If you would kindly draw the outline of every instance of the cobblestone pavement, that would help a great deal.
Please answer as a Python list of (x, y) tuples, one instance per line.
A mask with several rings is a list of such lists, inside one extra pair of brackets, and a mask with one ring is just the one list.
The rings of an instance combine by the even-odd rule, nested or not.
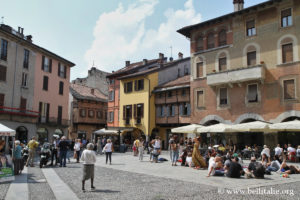
[(9, 188), (10, 184), (9, 182), (0, 182), (0, 200), (4, 199)]
[(260, 190), (251, 188), (249, 193), (260, 192), (262, 193), (264, 189), (271, 191), (271, 188), (273, 191), (277, 190), (287, 192), (291, 191), (295, 193), (284, 195), (255, 195), (251, 194), (247, 195), (233, 194), (226, 194), (230, 192), (247, 192), (247, 190), (240, 191), (228, 190), (222, 190), (215, 187), (206, 185), (166, 178), (162, 178), (158, 177), (118, 170), (102, 167), (96, 167), (95, 172), (96, 175), (95, 180), (95, 187), (98, 188), (94, 191), (90, 191), (90, 182), (87, 181), (86, 186), (87, 192), (83, 193), (81, 189), (82, 164), (72, 164), (65, 168), (56, 168), (55, 171), (65, 183), (67, 183), (80, 199), (123, 199), (138, 200), (145, 199), (162, 200), (171, 199), (169, 200), (178, 199), (190, 200), (203, 199), (273, 199), (298, 199), (300, 194), (299, 193), (300, 182), (292, 183), (281, 185), (277, 185), (270, 187), (260, 188)]

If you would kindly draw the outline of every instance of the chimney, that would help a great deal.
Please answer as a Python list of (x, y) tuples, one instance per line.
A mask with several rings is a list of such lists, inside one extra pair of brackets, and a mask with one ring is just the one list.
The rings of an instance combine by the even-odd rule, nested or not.
[(32, 41), (32, 35), (27, 35), (26, 37), (27, 41), (33, 42)]
[(178, 55), (178, 59), (183, 59), (183, 53), (179, 52)]
[(21, 28), (21, 33), (23, 36), (24, 29), (25, 28)]
[(125, 65), (127, 68), (130, 64), (130, 61), (125, 61)]
[(94, 94), (94, 89), (92, 87), (91, 92), (91, 94), (95, 95)]
[(164, 54), (163, 53), (159, 53), (159, 59), (163, 60), (164, 58)]
[(21, 27), (18, 27), (18, 33), (21, 33)]
[(145, 65), (149, 62), (148, 61), (147, 59), (143, 59), (143, 65)]
[(244, 0), (233, 0), (234, 8), (235, 13), (237, 11), (243, 10), (244, 8)]

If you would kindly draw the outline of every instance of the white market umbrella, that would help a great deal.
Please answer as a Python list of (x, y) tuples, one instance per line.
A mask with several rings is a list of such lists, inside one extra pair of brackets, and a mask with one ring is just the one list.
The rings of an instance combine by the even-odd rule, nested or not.
[(0, 123), (0, 136), (15, 136), (16, 133), (15, 130), (11, 129), (4, 125)]
[(233, 125), (226, 131), (233, 132), (263, 132), (267, 132), (269, 129), (269, 124), (264, 122), (259, 121), (256, 121), (252, 122), (244, 123)]
[(171, 132), (174, 133), (180, 133), (191, 134), (196, 133), (197, 129), (203, 127), (203, 126), (196, 124), (192, 124), (190, 125), (184, 126), (171, 129)]
[(220, 123), (218, 124), (216, 124), (208, 126), (204, 126), (200, 128), (197, 129), (197, 133), (215, 133), (230, 132), (226, 130), (230, 129), (231, 125)]
[(300, 121), (298, 120), (293, 120), (295, 121), (291, 121), (285, 122), (277, 123), (269, 125), (270, 130), (277, 131), (300, 131)]
[(107, 130), (104, 128), (99, 130), (98, 130), (94, 132), (95, 134), (100, 135), (118, 135), (118, 131), (112, 130)]

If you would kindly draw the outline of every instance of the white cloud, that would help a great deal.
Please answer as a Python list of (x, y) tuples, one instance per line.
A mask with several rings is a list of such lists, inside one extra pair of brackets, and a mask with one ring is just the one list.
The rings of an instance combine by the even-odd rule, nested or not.
[(185, 26), (197, 23), (201, 21), (201, 15), (197, 14), (193, 6), (193, 0), (187, 0), (182, 9), (175, 10), (173, 9), (167, 9), (164, 13), (165, 18), (160, 23), (157, 29), (150, 29), (145, 27), (146, 21), (152, 19), (155, 8), (158, 4), (158, 0), (139, 0), (135, 3), (130, 5), (125, 9), (122, 3), (120, 3), (117, 9), (111, 12), (102, 14), (99, 18), (94, 29), (94, 40), (91, 47), (85, 54), (85, 58), (89, 66), (91, 66), (95, 60), (95, 65), (100, 69), (108, 71), (115, 70), (124, 66), (124, 60), (130, 60), (133, 62), (142, 60), (143, 58), (152, 59), (158, 57), (158, 52), (162, 52), (169, 57), (171, 44), (173, 48), (173, 57), (176, 57), (177, 52), (183, 52), (185, 56), (189, 56), (189, 41), (175, 31)]

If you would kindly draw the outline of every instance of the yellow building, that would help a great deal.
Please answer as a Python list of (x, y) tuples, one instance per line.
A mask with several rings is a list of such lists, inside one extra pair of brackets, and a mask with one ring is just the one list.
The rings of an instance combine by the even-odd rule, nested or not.
[[(151, 93), (158, 84), (158, 73), (159, 67), (154, 67), (147, 70), (124, 76), (119, 78), (120, 80), (120, 123), (120, 127), (134, 128), (133, 129), (132, 133), (129, 133), (128, 138), (130, 140), (141, 136), (145, 136), (147, 140), (155, 126), (155, 96)], [(126, 132), (122, 135), (126, 138)]]

